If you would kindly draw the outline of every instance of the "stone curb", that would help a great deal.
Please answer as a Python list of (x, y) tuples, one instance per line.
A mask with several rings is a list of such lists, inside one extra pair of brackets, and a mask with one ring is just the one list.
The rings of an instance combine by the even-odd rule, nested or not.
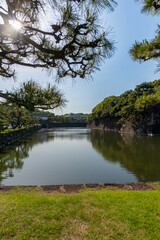
[[(0, 193), (2, 192), (6, 192), (10, 190), (12, 190), (16, 188), (25, 189), (29, 188), (34, 189), (42, 190), (47, 192), (51, 192), (70, 193), (77, 193), (81, 190), (87, 188), (91, 189), (101, 188), (105, 188), (113, 190), (128, 190), (126, 191), (135, 190), (142, 191), (149, 190), (153, 190), (157, 189), (153, 186), (153, 183), (150, 183), (138, 182), (136, 183), (118, 184), (107, 183), (91, 184), (74, 184), (56, 185), (51, 185), (33, 186), (30, 185), (26, 186), (0, 186)], [(158, 184), (160, 185), (159, 181)]]

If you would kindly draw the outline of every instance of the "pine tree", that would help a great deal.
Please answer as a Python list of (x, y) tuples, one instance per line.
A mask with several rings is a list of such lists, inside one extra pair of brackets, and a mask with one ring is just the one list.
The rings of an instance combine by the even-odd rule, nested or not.
[(66, 103), (66, 100), (62, 93), (54, 86), (50, 87), (50, 83), (47, 88), (44, 88), (40, 87), (38, 83), (32, 80), (30, 80), (30, 81), (22, 83), (21, 87), (19, 89), (4, 93), (0, 92), (0, 97), (4, 99), (5, 100), (5, 104), (9, 106), (9, 105), (16, 104), (19, 108), (21, 107), (25, 107), (28, 111), (33, 111), (37, 109), (44, 109), (42, 110), (54, 109), (60, 107), (64, 107)]
[(13, 67), (16, 65), (38, 68), (44, 68), (57, 73), (58, 78), (70, 77), (75, 78), (77, 77), (84, 78), (91, 75), (100, 65), (104, 58), (111, 57), (114, 51), (113, 43), (108, 38), (107, 34), (99, 24), (99, 18), (104, 10), (108, 9), (112, 12), (116, 3), (114, 0), (34, 0), (26, 0), (22, 1), (16, 0), (1, 0), (0, 7), (0, 75), (4, 77), (15, 77), (15, 71)]
[[(137, 42), (137, 40), (131, 49), (130, 52), (130, 54), (131, 56), (134, 61), (138, 60), (138, 61), (142, 62), (150, 60), (150, 59), (159, 60), (160, 54), (160, 25), (158, 25), (158, 30), (157, 28), (156, 36), (150, 41), (146, 40), (146, 39), (141, 42)], [(160, 1), (158, 0), (142, 0), (143, 4), (142, 13), (145, 13), (154, 15), (158, 15), (160, 12)], [(159, 65), (158, 66), (159, 68)]]

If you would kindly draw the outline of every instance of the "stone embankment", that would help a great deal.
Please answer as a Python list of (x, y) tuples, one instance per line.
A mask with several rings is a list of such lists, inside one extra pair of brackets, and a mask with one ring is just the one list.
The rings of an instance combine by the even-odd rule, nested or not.
[(27, 135), (31, 134), (36, 131), (40, 129), (42, 127), (38, 126), (35, 126), (33, 127), (21, 129), (6, 133), (0, 133), (0, 149), (1, 149), (19, 140)]
[(73, 122), (65, 122), (67, 123), (56, 122), (58, 123), (54, 122), (56, 123), (52, 122), (54, 123), (47, 121), (41, 121), (42, 128), (64, 128), (62, 127), (69, 128), (78, 128), (83, 127), (84, 129), (87, 125), (87, 124), (86, 122), (82, 123), (84, 122), (80, 123), (82, 122), (75, 122), (71, 123)]
[(149, 108), (146, 112), (145, 116), (140, 119), (141, 120), (135, 121), (127, 121), (122, 125), (118, 125), (116, 119), (110, 119), (104, 118), (96, 119), (91, 122), (90, 121), (87, 125), (87, 128), (98, 129), (114, 131), (118, 131), (122, 133), (138, 134), (143, 135), (151, 135), (149, 136), (156, 135), (160, 135), (160, 104), (158, 104), (153, 108)]
[(1, 186), (0, 184), (0, 193), (15, 189), (15, 188), (24, 189), (28, 189), (28, 191), (33, 189), (40, 190), (48, 192), (66, 193), (77, 193), (81, 191), (82, 189), (87, 188), (95, 189), (104, 188), (111, 190), (124, 190), (128, 191), (133, 190), (140, 191), (151, 190), (155, 190), (157, 185), (158, 187), (160, 184), (159, 182), (155, 183), (136, 182), (136, 183), (117, 184), (108, 183), (92, 184), (74, 184), (56, 185), (37, 186)]
[(112, 131), (117, 131), (121, 133), (129, 133), (133, 135), (133, 134), (146, 135), (151, 136), (156, 135), (160, 135), (160, 121), (155, 123), (156, 124), (150, 124), (150, 122), (146, 122), (142, 121), (137, 124), (127, 121), (121, 126), (115, 124), (117, 123), (113, 122), (115, 121), (108, 123), (107, 119), (106, 121), (103, 119), (99, 119), (101, 120), (95, 120), (88, 124), (87, 127), (88, 128), (94, 129), (98, 129)]

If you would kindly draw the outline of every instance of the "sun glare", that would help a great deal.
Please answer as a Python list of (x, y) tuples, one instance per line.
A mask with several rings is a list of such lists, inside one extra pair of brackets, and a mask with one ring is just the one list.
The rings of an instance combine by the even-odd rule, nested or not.
[(22, 24), (19, 22), (15, 20), (11, 20), (9, 21), (10, 25), (12, 25), (16, 30), (20, 30), (22, 28)]

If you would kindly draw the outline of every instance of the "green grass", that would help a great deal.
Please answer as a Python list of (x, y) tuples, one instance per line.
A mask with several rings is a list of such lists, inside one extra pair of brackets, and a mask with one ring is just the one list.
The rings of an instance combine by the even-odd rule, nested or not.
[(160, 190), (148, 191), (113, 191), (105, 189), (95, 190), (85, 189), (77, 194), (60, 194), (48, 193), (38, 190), (20, 189), (16, 189), (5, 193), (0, 193), (0, 239), (40, 240), (57, 239), (66, 240), (91, 239), (96, 240), (111, 239), (148, 240), (146, 239), (159, 240), (160, 238)]

